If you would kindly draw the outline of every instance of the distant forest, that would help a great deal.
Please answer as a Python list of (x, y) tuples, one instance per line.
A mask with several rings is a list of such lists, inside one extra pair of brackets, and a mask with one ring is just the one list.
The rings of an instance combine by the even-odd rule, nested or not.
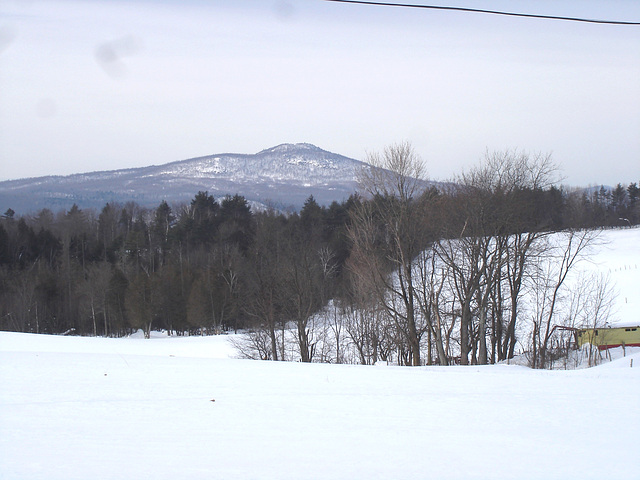
[[(323, 208), (310, 196), (299, 213), (284, 213), (272, 210), (252, 211), (244, 197), (237, 195), (217, 199), (205, 192), (198, 192), (188, 204), (172, 208), (164, 201), (154, 209), (142, 208), (135, 203), (107, 203), (100, 212), (78, 208), (57, 212), (44, 209), (34, 214), (18, 216), (9, 208), (0, 219), (0, 329), (19, 332), (86, 335), (123, 336), (138, 331), (165, 330), (174, 335), (212, 334), (241, 329), (265, 332), (254, 339), (257, 356), (276, 360), (286, 356), (276, 334), (287, 322), (297, 328), (299, 361), (315, 361), (319, 359), (308, 324), (310, 318), (330, 302), (345, 313), (380, 303), (375, 276), (410, 275), (419, 253), (447, 240), (471, 238), (511, 238), (515, 235), (637, 225), (640, 218), (637, 183), (611, 189), (570, 190), (515, 180), (510, 183), (494, 180), (501, 167), (489, 162), (472, 175), (462, 177), (458, 183), (440, 187), (418, 182), (411, 191), (398, 182), (408, 179), (396, 164), (389, 179), (372, 179), (372, 189)], [(469, 325), (453, 337), (461, 349), (462, 363), (495, 361), (513, 355), (513, 346), (509, 344), (508, 315), (489, 310), (492, 323), (482, 323), (482, 306), (494, 305), (496, 290), (481, 299), (483, 283), (467, 295), (472, 300), (437, 310), (438, 279), (431, 278), (428, 308), (418, 309), (404, 290), (405, 284), (387, 285), (405, 304), (400, 308), (381, 308), (390, 318), (391, 331), (360, 346), (364, 349), (357, 360), (367, 364), (393, 352), (401, 363), (414, 364), (452, 361), (446, 352), (437, 352), (437, 336), (444, 342), (437, 318), (446, 310), (463, 322), (466, 308)], [(447, 249), (441, 248), (438, 258), (453, 269), (464, 263), (447, 256)], [(508, 253), (498, 254), (493, 246), (492, 255), (509, 263)], [(427, 320), (411, 319), (410, 307)], [(392, 347), (385, 343), (384, 335), (395, 339)], [(423, 345), (428, 335), (428, 359)], [(402, 257), (410, 256), (408, 271)], [(505, 327), (495, 324), (497, 317)]]

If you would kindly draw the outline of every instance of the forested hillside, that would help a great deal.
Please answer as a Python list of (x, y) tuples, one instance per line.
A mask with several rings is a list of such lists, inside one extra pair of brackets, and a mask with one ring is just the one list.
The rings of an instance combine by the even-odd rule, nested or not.
[[(219, 199), (199, 191), (189, 203), (173, 210), (165, 201), (152, 210), (133, 203), (105, 205), (100, 212), (73, 207), (69, 210), (17, 216), (9, 209), (0, 219), (0, 329), (21, 332), (117, 336), (162, 329), (176, 335), (218, 333), (231, 329), (250, 329), (248, 356), (272, 360), (292, 359), (292, 351), (282, 343), (285, 324), (294, 334), (297, 360), (370, 363), (390, 359), (402, 364), (493, 363), (513, 356), (516, 342), (524, 338), (518, 324), (521, 295), (536, 281), (542, 297), (555, 300), (567, 270), (593, 240), (592, 228), (635, 226), (640, 219), (637, 186), (568, 191), (548, 181), (548, 159), (508, 153), (494, 155), (447, 188), (426, 187), (407, 167), (415, 164), (407, 145), (389, 149), (379, 159), (386, 170), (371, 169), (361, 194), (323, 208), (310, 196), (299, 213), (268, 211), (252, 212), (245, 198), (239, 195)], [(353, 357), (323, 350), (312, 320), (329, 302), (346, 323), (333, 327), (359, 352)], [(555, 304), (540, 304), (534, 331), (525, 333), (535, 352), (534, 366), (545, 366), (551, 360)], [(564, 232), (563, 243), (549, 244), (548, 233)], [(550, 271), (543, 272), (541, 258), (554, 258)]]

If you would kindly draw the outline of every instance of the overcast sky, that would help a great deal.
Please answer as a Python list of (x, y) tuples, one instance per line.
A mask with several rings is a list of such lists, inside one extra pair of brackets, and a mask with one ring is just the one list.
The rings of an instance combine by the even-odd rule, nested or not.
[[(163, 0), (60, 1), (0, 0), (0, 180), (143, 166), (217, 153), (253, 153), (283, 143), (307, 142), (360, 160), (394, 142), (409, 140), (424, 160), (432, 180), (445, 180), (477, 162), (487, 150), (517, 149), (551, 154), (563, 170), (566, 185), (627, 183), (640, 180), (640, 26), (613, 26), (403, 8), (349, 5), (317, 0)], [(639, 0), (439, 1), (431, 3), (543, 14), (640, 21)]]

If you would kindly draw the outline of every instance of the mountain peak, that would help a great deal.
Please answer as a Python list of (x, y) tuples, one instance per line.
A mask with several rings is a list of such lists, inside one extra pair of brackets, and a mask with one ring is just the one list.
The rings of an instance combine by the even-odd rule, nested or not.
[(297, 143), (293, 144), (289, 143), (285, 143), (261, 151), (257, 154), (259, 155), (271, 153), (276, 154), (283, 154), (295, 152), (306, 151), (311, 151), (318, 152), (323, 150), (316, 146), (312, 144), (306, 143)]
[(18, 212), (37, 211), (44, 207), (55, 210), (68, 209), (75, 203), (81, 208), (101, 208), (108, 202), (121, 202), (134, 201), (145, 207), (155, 207), (163, 200), (172, 203), (188, 202), (199, 191), (207, 191), (218, 197), (239, 193), (252, 202), (300, 208), (311, 194), (320, 203), (325, 205), (345, 199), (357, 189), (357, 171), (362, 162), (327, 151), (308, 143), (285, 143), (262, 151), (257, 154), (220, 154), (177, 161), (162, 165), (121, 170), (96, 172), (60, 177), (50, 177), (0, 182), (0, 212), (10, 208)]

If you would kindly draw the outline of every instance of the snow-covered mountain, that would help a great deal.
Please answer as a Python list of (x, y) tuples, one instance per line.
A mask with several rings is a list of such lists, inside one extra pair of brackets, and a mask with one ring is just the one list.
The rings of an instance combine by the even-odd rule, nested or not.
[(163, 200), (170, 203), (189, 202), (198, 191), (206, 191), (218, 198), (228, 194), (244, 195), (249, 201), (277, 206), (299, 208), (311, 194), (320, 204), (327, 204), (345, 199), (355, 191), (357, 171), (365, 164), (356, 160), (323, 150), (311, 144), (294, 144), (284, 144), (253, 154), (221, 154), (189, 159), (156, 166), (77, 174), (66, 176), (49, 176), (0, 182), (0, 213), (10, 208), (19, 213), (35, 212), (45, 207), (55, 211), (70, 208), (75, 202), (82, 208), (101, 208), (109, 201), (125, 202), (133, 200), (144, 206), (155, 207)]

